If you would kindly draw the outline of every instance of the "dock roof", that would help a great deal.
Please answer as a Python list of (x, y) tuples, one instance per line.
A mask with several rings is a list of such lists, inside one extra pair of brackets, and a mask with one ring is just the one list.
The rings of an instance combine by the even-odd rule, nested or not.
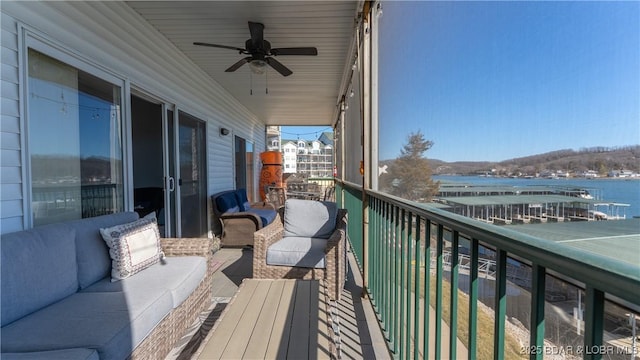
[(592, 199), (587, 199), (578, 197), (559, 195), (494, 195), (490, 196), (472, 196), (450, 197), (440, 198), (450, 205), (477, 206), (496, 206), (529, 204), (571, 203), (594, 205), (603, 203), (603, 201)]
[(540, 224), (509, 225), (504, 227), (523, 233), (578, 249), (632, 264), (640, 268), (640, 219), (634, 217), (633, 219), (606, 221), (550, 223)]

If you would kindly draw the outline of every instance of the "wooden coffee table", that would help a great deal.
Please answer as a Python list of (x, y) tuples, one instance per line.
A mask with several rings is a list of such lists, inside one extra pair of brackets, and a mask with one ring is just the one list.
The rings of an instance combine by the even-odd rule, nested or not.
[(245, 279), (236, 294), (207, 338), (198, 358), (205, 359), (330, 359), (333, 349), (328, 310), (328, 301), (323, 284), (316, 280), (304, 280), (282, 279), (275, 280), (257, 279)]

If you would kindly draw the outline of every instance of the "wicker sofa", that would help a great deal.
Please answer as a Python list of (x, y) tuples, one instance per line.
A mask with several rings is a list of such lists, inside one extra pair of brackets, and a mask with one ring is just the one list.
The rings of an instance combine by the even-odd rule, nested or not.
[(253, 233), (258, 230), (274, 222), (277, 218), (278, 214), (273, 205), (266, 202), (259, 202), (249, 203), (245, 189), (239, 189), (220, 192), (211, 196), (211, 200), (214, 218), (214, 224), (220, 224), (221, 228), (217, 232), (220, 236), (222, 246), (240, 246), (253, 245)]
[(323, 280), (330, 298), (339, 301), (346, 278), (346, 233), (348, 217), (346, 209), (337, 209), (334, 203), (311, 200), (287, 199), (284, 206), (278, 210), (281, 219), (266, 227), (254, 232), (253, 279), (276, 279), (283, 278)]
[(121, 281), (111, 281), (111, 260), (108, 249), (98, 229), (134, 222), (139, 216), (133, 212), (121, 213), (43, 226), (2, 236), (0, 246), (2, 266), (1, 280), (2, 341), (0, 359), (163, 359), (195, 320), (199, 314), (211, 304), (212, 289), (213, 243), (212, 239), (160, 239), (165, 259)]

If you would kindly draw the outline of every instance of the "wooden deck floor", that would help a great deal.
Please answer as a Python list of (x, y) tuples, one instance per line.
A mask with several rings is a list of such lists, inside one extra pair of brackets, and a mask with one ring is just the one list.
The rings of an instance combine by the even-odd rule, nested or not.
[[(337, 348), (340, 359), (391, 359), (386, 343), (375, 317), (371, 304), (360, 297), (362, 281), (357, 271), (355, 273), (349, 270), (346, 284), (342, 296), (342, 300), (337, 304), (333, 304), (334, 312), (332, 316), (338, 327), (339, 343)], [(214, 298), (224, 301), (225, 299), (230, 300), (236, 293), (243, 279), (252, 277), (252, 260), (253, 254), (251, 249), (229, 249), (225, 248), (218, 251), (214, 256), (215, 261), (222, 262), (222, 266), (214, 275), (213, 283)], [(356, 263), (350, 253), (350, 268)], [(237, 355), (232, 358), (238, 358), (242, 355)]]

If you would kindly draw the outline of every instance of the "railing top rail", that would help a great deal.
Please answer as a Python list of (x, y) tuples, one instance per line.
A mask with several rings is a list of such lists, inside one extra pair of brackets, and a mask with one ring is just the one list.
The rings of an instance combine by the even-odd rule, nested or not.
[[(480, 222), (466, 217), (435, 208), (427, 208), (423, 205), (387, 194), (371, 190), (366, 190), (367, 195), (381, 200), (420, 216), (434, 223), (440, 224), (448, 229), (458, 231), (462, 236), (476, 239), (486, 244), (500, 249), (526, 260), (562, 274), (567, 275), (579, 281), (626, 300), (637, 305), (640, 298), (640, 264), (635, 265), (620, 261), (616, 261), (611, 258), (518, 232), (514, 230)], [(357, 185), (341, 182), (346, 187), (355, 187), (360, 191), (364, 190)]]

